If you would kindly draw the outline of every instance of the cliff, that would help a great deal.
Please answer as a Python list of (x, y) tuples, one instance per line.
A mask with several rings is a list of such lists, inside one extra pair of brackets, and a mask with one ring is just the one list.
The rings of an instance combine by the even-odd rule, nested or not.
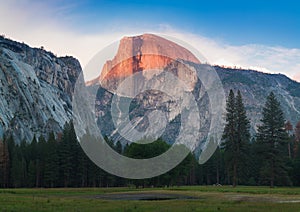
[(81, 67), (77, 59), (70, 57), (56, 57), (53, 53), (37, 48), (32, 48), (24, 44), (0, 37), (0, 96), (1, 100), (0, 105), (0, 136), (2, 137), (4, 133), (8, 136), (12, 135), (18, 143), (22, 138), (30, 142), (34, 135), (38, 136), (42, 135), (46, 137), (50, 131), (61, 132), (65, 122), (70, 120), (72, 116), (71, 97), (76, 79), (81, 71)]
[[(115, 91), (121, 81), (137, 72), (142, 72), (145, 78), (151, 78), (154, 70), (158, 71), (163, 69), (176, 60), (183, 60), (197, 63), (201, 63), (190, 51), (175, 43), (164, 38), (151, 34), (142, 34), (144, 35), (129, 37), (124, 37), (120, 42), (118, 50), (115, 56), (112, 60), (109, 60), (104, 64), (102, 69), (98, 78), (86, 83), (89, 85), (99, 82), (101, 86), (108, 89), (108, 90)], [(177, 74), (180, 78), (185, 76), (188, 70), (180, 72)], [(188, 73), (191, 75), (194, 73)]]

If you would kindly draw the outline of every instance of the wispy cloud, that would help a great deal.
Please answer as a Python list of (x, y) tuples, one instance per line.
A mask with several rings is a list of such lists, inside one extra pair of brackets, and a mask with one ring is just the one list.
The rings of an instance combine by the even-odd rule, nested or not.
[(179, 32), (175, 30), (168, 30), (168, 33), (171, 33), (178, 38), (183, 39), (187, 41), (195, 47), (202, 53), (209, 63), (213, 64), (229, 66), (235, 66), (244, 68), (248, 69), (253, 69), (264, 72), (271, 73), (280, 73), (284, 74), (293, 79), (300, 81), (300, 49), (291, 49), (283, 47), (275, 46), (268, 46), (259, 44), (255, 44), (241, 45), (243, 46), (228, 44), (221, 41), (217, 41), (203, 36), (192, 34), (187, 33)]
[(43, 3), (43, 1), (34, 1), (35, 5), (29, 0), (20, 1), (12, 0), (1, 4), (0, 11), (0, 25), (1, 33), (13, 39), (27, 43), (30, 45), (38, 47), (42, 46), (60, 56), (71, 55), (79, 59), (83, 68), (96, 53), (114, 41), (124, 36), (140, 34), (147, 32), (160, 33), (175, 37), (186, 42), (195, 48), (205, 57), (207, 62), (214, 64), (256, 69), (257, 70), (272, 73), (282, 73), (296, 80), (300, 81), (300, 49), (291, 49), (283, 47), (252, 44), (239, 46), (203, 36), (181, 31), (168, 25), (157, 25), (155, 30), (153, 26), (149, 28), (143, 26), (142, 28), (134, 27), (122, 27), (122, 30), (114, 29), (102, 29), (102, 33), (95, 33), (89, 34), (84, 32), (78, 33), (80, 30), (72, 28), (72, 24), (68, 24), (70, 20), (74, 21), (70, 12), (75, 5), (61, 6), (55, 4)]

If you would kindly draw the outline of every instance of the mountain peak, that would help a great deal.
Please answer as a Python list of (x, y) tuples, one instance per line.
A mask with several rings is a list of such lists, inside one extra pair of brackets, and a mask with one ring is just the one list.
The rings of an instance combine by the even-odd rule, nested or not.
[(136, 36), (128, 37), (123, 37), (120, 41), (119, 47), (115, 57), (111, 60), (106, 61), (102, 69), (100, 76), (96, 79), (92, 81), (87, 83), (88, 85), (93, 84), (98, 82), (106, 87), (112, 87), (107, 85), (109, 83), (118, 81), (119, 82), (131, 75), (137, 72), (151, 70), (162, 70), (169, 64), (176, 60), (183, 60), (191, 62), (200, 64), (200, 62), (190, 51), (183, 47), (171, 41), (159, 36), (152, 34), (145, 34)]

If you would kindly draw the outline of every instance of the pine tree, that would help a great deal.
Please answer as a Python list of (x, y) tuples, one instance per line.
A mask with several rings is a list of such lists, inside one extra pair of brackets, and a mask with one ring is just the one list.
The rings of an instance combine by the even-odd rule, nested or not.
[(226, 123), (223, 134), (222, 138), (224, 142), (223, 141), (222, 147), (224, 150), (224, 155), (227, 168), (228, 176), (230, 171), (228, 166), (231, 166), (236, 162), (234, 157), (234, 153), (231, 152), (234, 148), (234, 144), (236, 137), (235, 138), (236, 130), (235, 125), (236, 121), (235, 110), (235, 96), (233, 90), (230, 90), (226, 105), (226, 112), (227, 110), (226, 117)]
[(6, 187), (8, 187), (9, 179), (9, 165), (10, 167), (9, 155), (7, 142), (5, 141), (0, 140), (0, 170), (1, 182), (1, 186), (5, 188)]
[(247, 166), (246, 167), (249, 157), (249, 150), (250, 136), (251, 138), (250, 131), (250, 122), (247, 116), (245, 108), (243, 101), (242, 96), (239, 90), (238, 91), (236, 98), (236, 105), (235, 103), (236, 109), (236, 134), (237, 144), (236, 149), (237, 147), (237, 153), (238, 161), (237, 163), (238, 167), (236, 167), (236, 168), (239, 173), (239, 177), (241, 177), (246, 174)]
[(214, 153), (211, 157), (206, 163), (202, 165), (203, 171), (202, 169), (202, 174), (204, 174), (205, 181), (203, 183), (207, 184), (205, 185), (216, 184), (220, 184), (221, 182), (221, 176), (224, 171), (223, 168), (224, 168), (222, 162), (223, 164), (222, 157), (222, 150), (218, 147)]
[(12, 186), (16, 188), (21, 187), (23, 184), (23, 182), (22, 157), (21, 153), (20, 148), (19, 146), (16, 146), (13, 152), (12, 161), (11, 174)]
[(248, 157), (246, 168), (247, 166), (247, 178), (245, 178), (247, 182), (247, 185), (258, 185), (260, 180), (259, 172), (261, 167), (261, 162), (262, 160), (259, 153), (259, 146), (260, 146), (255, 138), (256, 137), (253, 137), (250, 142), (249, 153), (249, 159)]
[(294, 158), (296, 157), (298, 153), (298, 149), (300, 141), (300, 120), (296, 125), (295, 129), (294, 130), (295, 137), (294, 144), (293, 152)]
[(45, 160), (44, 173), (44, 178), (45, 186), (48, 187), (55, 187), (56, 183), (57, 184), (59, 173), (59, 166), (58, 149), (58, 145), (53, 132), (52, 131), (49, 135), (48, 142), (47, 140), (46, 147), (47, 151), (44, 160)]
[(60, 169), (61, 179), (63, 179), (62, 185), (65, 187), (74, 186), (75, 186), (80, 183), (80, 180), (78, 174), (79, 165), (80, 159), (78, 154), (81, 148), (76, 135), (73, 123), (72, 124), (72, 120), (70, 123), (66, 123), (63, 130), (63, 133), (61, 142), (59, 142), (59, 153)]
[(296, 125), (295, 129), (294, 130), (295, 136), (293, 152), (293, 167), (291, 172), (291, 176), (293, 183), (294, 186), (300, 186), (300, 154), (299, 150), (300, 132), (300, 120)]
[(8, 148), (9, 158), (9, 185), (11, 187), (13, 183), (12, 178), (12, 172), (11, 174), (12, 165), (13, 157), (16, 145), (12, 136), (9, 136), (7, 140), (6, 139), (5, 137), (4, 140), (6, 140)]
[(30, 158), (29, 155), (29, 151), (30, 153), (28, 146), (29, 146), (26, 140), (22, 140), (19, 147), (20, 151), (21, 159), (20, 158), (21, 164), (21, 169), (20, 167), (21, 173), (21, 179), (22, 187), (27, 187), (28, 185), (28, 166)]
[(240, 91), (239, 90), (236, 98), (234, 93), (231, 89), (228, 98), (226, 108), (227, 112), (226, 117), (226, 124), (224, 130), (223, 137), (223, 141), (222, 148), (224, 149), (225, 161), (228, 170), (228, 174), (232, 176), (232, 184), (235, 188), (238, 182), (239, 171), (241, 173), (243, 165), (242, 162), (246, 160), (247, 154), (247, 147), (249, 143), (250, 136), (249, 129), (249, 121), (247, 117), (245, 109)]
[(28, 186), (31, 187), (38, 187), (36, 183), (36, 173), (37, 173), (36, 169), (37, 169), (36, 165), (36, 161), (32, 160), (29, 161), (28, 170)]
[[(257, 140), (261, 148), (261, 154), (263, 165), (260, 172), (262, 178), (269, 182), (270, 187), (274, 187), (275, 183), (283, 180), (287, 183), (289, 183), (288, 176), (284, 159), (285, 154), (285, 150), (284, 146), (287, 140), (287, 134), (284, 127), (285, 122), (283, 112), (280, 106), (279, 102), (276, 98), (273, 92), (271, 92), (267, 99), (262, 113), (263, 117), (261, 121), (262, 123), (258, 128)], [(279, 179), (284, 178), (286, 179)]]
[(291, 151), (291, 143), (293, 131), (293, 127), (290, 121), (287, 121), (284, 126), (286, 131), (287, 131), (289, 137), (288, 140), (288, 155), (290, 159), (292, 158)]
[(39, 152), (37, 140), (35, 134), (33, 138), (33, 139), (28, 147), (28, 182), (30, 186), (32, 186), (39, 187), (40, 183), (40, 175), (39, 170), (40, 172), (39, 162), (40, 150)]
[(71, 186), (70, 185), (70, 181), (73, 164), (72, 159), (70, 143), (70, 138), (69, 134), (70, 130), (70, 126), (69, 123), (65, 123), (63, 131), (63, 133), (61, 141), (59, 144), (59, 155), (60, 173), (61, 185), (65, 187)]
[(86, 187), (88, 183), (88, 169), (89, 159), (83, 150), (84, 149), (79, 149), (78, 156), (79, 157), (78, 172), (79, 181), (78, 182), (81, 187)]
[(48, 154), (49, 154), (48, 143), (45, 138), (41, 135), (38, 140), (37, 151), (36, 163), (37, 171), (37, 177), (36, 186), (44, 186), (44, 180), (46, 163), (47, 163), (46, 159)]
[(70, 124), (69, 139), (70, 151), (71, 165), (72, 163), (71, 172), (71, 176), (70, 181), (72, 186), (78, 186), (81, 182), (81, 180), (79, 178), (79, 172), (80, 156), (79, 152), (82, 150), (80, 145), (78, 141), (74, 126), (73, 121), (70, 121), (69, 126)]

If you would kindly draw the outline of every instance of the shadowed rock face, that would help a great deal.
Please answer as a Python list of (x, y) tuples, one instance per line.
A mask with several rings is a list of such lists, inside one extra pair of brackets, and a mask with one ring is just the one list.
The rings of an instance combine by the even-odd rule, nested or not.
[[(117, 53), (113, 59), (108, 61), (104, 64), (100, 77), (87, 84), (95, 84), (96, 82), (100, 82), (101, 86), (109, 90), (114, 91), (120, 82), (129, 76), (137, 72), (146, 72), (142, 74), (147, 78), (151, 78), (151, 73), (145, 73), (148, 72), (153, 72), (153, 70), (162, 70), (174, 61), (177, 60), (182, 60), (197, 63), (201, 62), (189, 51), (173, 42), (152, 34), (145, 34), (140, 36), (128, 37), (124, 37), (120, 42)], [(185, 70), (184, 73), (179, 71), (177, 76), (182, 77), (188, 72), (190, 76), (194, 74)], [(195, 79), (195, 76), (191, 77)], [(195, 84), (195, 81), (191, 82)]]
[(1, 100), (0, 105), (0, 137), (4, 133), (8, 135), (12, 135), (17, 143), (23, 139), (30, 141), (35, 134), (37, 136), (42, 135), (47, 136), (47, 134), (53, 131), (56, 133), (61, 132), (65, 122), (70, 120), (72, 116), (71, 97), (77, 77), (81, 71), (81, 67), (79, 63), (75, 58), (69, 57), (57, 57), (53, 54), (42, 49), (30, 48), (29, 46), (0, 37), (0, 96)]

